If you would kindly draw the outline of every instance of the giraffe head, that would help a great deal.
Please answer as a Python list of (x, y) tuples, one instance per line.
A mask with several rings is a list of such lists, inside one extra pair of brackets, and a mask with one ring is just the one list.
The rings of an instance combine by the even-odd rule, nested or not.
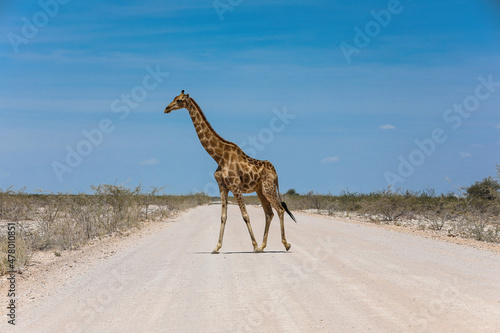
[(186, 107), (187, 103), (187, 99), (189, 98), (189, 94), (184, 94), (184, 90), (182, 90), (181, 94), (174, 98), (174, 99), (165, 109), (164, 113), (170, 113), (171, 111), (181, 109)]

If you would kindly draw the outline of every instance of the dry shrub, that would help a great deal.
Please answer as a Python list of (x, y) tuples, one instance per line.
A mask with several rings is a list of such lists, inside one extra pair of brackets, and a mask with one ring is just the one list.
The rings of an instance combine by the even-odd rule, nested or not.
[(30, 218), (31, 211), (31, 206), (26, 198), (25, 189), (15, 190), (11, 187), (10, 187), (5, 190), (0, 189), (0, 220), (18, 221)]
[(152, 188), (144, 193), (141, 186), (130, 188), (121, 185), (101, 185), (91, 187), (93, 194), (80, 193), (76, 195), (65, 193), (55, 193), (41, 191), (37, 194), (27, 194), (23, 191), (15, 191), (10, 188), (4, 191), (0, 190), (0, 272), (6, 272), (7, 249), (8, 241), (4, 230), (8, 222), (17, 222), (16, 255), (16, 268), (22, 267), (29, 259), (29, 254), (33, 251), (54, 249), (75, 249), (92, 239), (115, 233), (120, 233), (132, 228), (139, 227), (142, 221), (163, 218), (182, 210), (210, 202), (211, 198), (203, 194), (195, 194), (183, 196), (175, 196), (159, 195), (160, 188)]
[[(26, 244), (24, 238), (16, 226), (15, 254), (14, 255), (15, 260), (14, 264), (15, 270), (24, 267), (29, 261), (31, 252)], [(6, 233), (2, 233), (0, 237), (0, 276), (11, 270), (8, 255), (8, 242), (7, 238)]]
[(329, 214), (351, 212), (367, 217), (374, 221), (381, 221), (399, 224), (402, 220), (407, 221), (411, 220), (425, 228), (425, 224), (419, 224), (425, 221), (432, 230), (447, 230), (450, 236), (457, 236), (491, 242), (500, 242), (500, 198), (491, 196), (467, 196), (464, 192), (436, 195), (433, 189), (428, 189), (418, 192), (395, 190), (389, 188), (383, 191), (366, 194), (361, 194), (344, 191), (339, 196), (326, 195), (310, 192), (304, 195), (297, 194), (294, 190), (283, 196), (291, 210), (307, 210), (311, 209), (320, 212), (328, 211)]

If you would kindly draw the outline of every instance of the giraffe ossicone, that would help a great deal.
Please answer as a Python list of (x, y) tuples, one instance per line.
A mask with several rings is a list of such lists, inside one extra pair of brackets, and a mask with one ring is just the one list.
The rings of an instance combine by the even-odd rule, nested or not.
[[(266, 246), (270, 223), (274, 215), (273, 207), (279, 215), (282, 242), (288, 252), (291, 245), (286, 241), (284, 225), (284, 215), (286, 211), (295, 222), (295, 218), (280, 197), (277, 172), (272, 164), (268, 161), (263, 161), (252, 158), (245, 154), (242, 149), (235, 144), (224, 139), (214, 130), (206, 118), (198, 104), (182, 90), (181, 94), (175, 97), (173, 101), (165, 108), (165, 113), (185, 108), (189, 113), (200, 141), (207, 152), (217, 163), (218, 167), (214, 175), (219, 187), (221, 199), (221, 223), (218, 243), (212, 253), (219, 253), (222, 243), (227, 216), (227, 210), (228, 192), (232, 192), (238, 204), (250, 235), (254, 252), (263, 252)], [(243, 197), (243, 193), (253, 193), (257, 193), (265, 213), (266, 221), (262, 245), (259, 248), (254, 236)]]

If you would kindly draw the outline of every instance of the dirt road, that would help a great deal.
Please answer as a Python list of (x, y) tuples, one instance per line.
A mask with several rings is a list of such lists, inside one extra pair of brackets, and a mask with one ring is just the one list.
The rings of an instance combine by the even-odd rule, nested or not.
[[(15, 332), (328, 332), (500, 332), (500, 254), (356, 223), (335, 222), (331, 219), (297, 214), (298, 224), (286, 219), (287, 238), (292, 245), (290, 252), (285, 252), (279, 236), (279, 223), (276, 217), (272, 224), (266, 253), (254, 255), (248, 233), (236, 206), (230, 206), (223, 247), (219, 255), (209, 254), (216, 244), (219, 230), (220, 206), (197, 207), (166, 224), (155, 233), (103, 260), (92, 263), (86, 271), (70, 278), (45, 296), (19, 309)], [(259, 207), (248, 207), (254, 230), (260, 244), (263, 231), (264, 215)]]

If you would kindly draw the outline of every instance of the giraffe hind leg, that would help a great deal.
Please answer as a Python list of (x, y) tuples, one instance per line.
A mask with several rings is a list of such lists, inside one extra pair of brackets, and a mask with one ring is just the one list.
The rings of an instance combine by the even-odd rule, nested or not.
[(266, 247), (267, 243), (268, 234), (271, 221), (274, 215), (272, 209), (272, 207), (270, 203), (263, 194), (261, 190), (260, 189), (257, 193), (257, 194), (261, 202), (263, 209), (265, 213), (266, 221), (265, 228), (262, 245), (259, 249), (262, 253), (263, 252), (265, 247)]
[(266, 198), (277, 212), (280, 220), (281, 238), (283, 244), (287, 252), (292, 245), (287, 242), (285, 234), (284, 223), (284, 216), (285, 210), (282, 206), (280, 201), (277, 195), (277, 190), (275, 186), (265, 186), (263, 193)]

